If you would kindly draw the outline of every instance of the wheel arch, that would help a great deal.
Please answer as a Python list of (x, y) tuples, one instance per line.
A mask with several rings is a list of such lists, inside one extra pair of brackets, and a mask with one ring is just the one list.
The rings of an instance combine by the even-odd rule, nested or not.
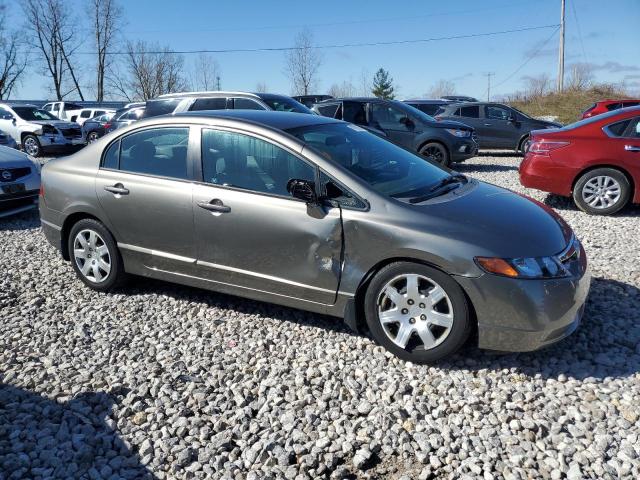
[(436, 137), (434, 138), (428, 138), (420, 141), (417, 148), (418, 153), (429, 143), (436, 143), (440, 145), (444, 148), (450, 160), (451, 156), (451, 151), (444, 141), (441, 139)]
[(640, 193), (636, 194), (636, 183), (634, 178), (632, 174), (626, 169), (617, 165), (615, 166), (608, 164), (597, 164), (595, 165), (591, 165), (585, 168), (576, 174), (573, 179), (571, 185), (571, 193), (573, 194), (576, 184), (581, 177), (585, 174), (591, 171), (601, 168), (606, 168), (610, 169), (615, 170), (621, 173), (626, 177), (629, 182), (631, 190), (630, 201), (633, 202), (638, 202), (640, 199)]
[(531, 136), (531, 132), (527, 132), (520, 137), (516, 145), (516, 149), (517, 151), (521, 151), (522, 144)]
[(83, 211), (79, 211), (71, 214), (66, 217), (63, 223), (61, 231), (61, 252), (64, 259), (68, 261), (70, 260), (70, 256), (68, 246), (69, 235), (72, 228), (78, 221), (85, 219), (92, 219), (105, 224), (102, 220), (94, 215)]

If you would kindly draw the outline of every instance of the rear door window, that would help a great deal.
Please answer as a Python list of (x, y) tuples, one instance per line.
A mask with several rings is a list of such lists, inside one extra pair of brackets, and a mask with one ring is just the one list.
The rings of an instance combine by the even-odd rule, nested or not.
[(147, 102), (146, 109), (144, 116), (146, 118), (169, 114), (174, 112), (181, 100), (182, 99), (170, 99), (154, 100)]
[(343, 104), (342, 119), (345, 121), (360, 125), (366, 125), (367, 121), (365, 108), (365, 104), (358, 102), (345, 101)]
[(508, 120), (511, 114), (511, 112), (506, 108), (494, 105), (486, 105), (485, 108), (485, 118), (489, 119), (500, 120)]
[(607, 105), (606, 104), (606, 109), (609, 111), (615, 110), (621, 108), (622, 104), (619, 102), (615, 103), (614, 103)]
[(622, 106), (625, 108), (627, 107), (636, 106), (640, 104), (640, 102), (636, 101), (630, 101), (628, 102), (623, 102)]
[(189, 132), (189, 128), (180, 128), (171, 127), (167, 128), (156, 128), (134, 133), (125, 137), (121, 140), (122, 144), (119, 165), (120, 170), (136, 173), (181, 179), (188, 179), (187, 156), (187, 151)]
[(461, 107), (458, 114), (459, 116), (471, 118), (479, 118), (480, 114), (480, 109), (478, 105), (473, 105), (475, 106), (469, 106)]
[(631, 119), (627, 119), (622, 121), (611, 124), (605, 127), (605, 129), (610, 136), (617, 137), (622, 137), (630, 123), (631, 123)]
[(234, 98), (234, 109), (240, 109), (261, 110), (265, 110), (265, 108), (257, 102), (251, 99), (243, 98)]
[(81, 110), (80, 117), (83, 118), (90, 118), (91, 111), (89, 110), (83, 110), (82, 112)]
[(338, 103), (331, 103), (333, 104), (329, 104), (317, 105), (316, 108), (318, 111), (322, 116), (334, 118), (340, 104)]
[(216, 97), (214, 98), (198, 98), (189, 109), (191, 111), (214, 110), (221, 110), (227, 108), (227, 101), (226, 97)]

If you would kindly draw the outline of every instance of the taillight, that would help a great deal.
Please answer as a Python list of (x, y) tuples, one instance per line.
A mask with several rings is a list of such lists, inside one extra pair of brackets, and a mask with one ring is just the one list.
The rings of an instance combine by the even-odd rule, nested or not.
[(105, 123), (104, 125), (104, 129), (107, 130), (111, 127), (111, 123)]
[(569, 145), (571, 142), (563, 141), (548, 141), (542, 140), (540, 141), (533, 141), (528, 148), (528, 152), (540, 155), (544, 155), (549, 153), (550, 151), (558, 149)]
[(45, 194), (44, 187), (43, 183), (41, 182), (39, 190), (39, 196), (43, 198)]

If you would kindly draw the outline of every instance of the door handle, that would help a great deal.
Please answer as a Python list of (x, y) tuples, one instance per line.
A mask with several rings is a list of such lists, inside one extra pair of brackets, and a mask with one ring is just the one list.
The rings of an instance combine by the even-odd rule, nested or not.
[(219, 213), (228, 213), (231, 211), (231, 207), (224, 205), (220, 199), (214, 199), (209, 202), (196, 202), (199, 207), (212, 212)]
[(489, 123), (484, 123), (484, 126), (490, 126), (493, 124)]
[(640, 146), (630, 145), (625, 145), (625, 147), (624, 147), (626, 151), (636, 152), (640, 152)]
[(111, 186), (105, 186), (104, 189), (106, 191), (112, 193), (116, 195), (126, 195), (130, 194), (128, 189), (124, 187), (122, 183), (116, 183), (115, 185)]

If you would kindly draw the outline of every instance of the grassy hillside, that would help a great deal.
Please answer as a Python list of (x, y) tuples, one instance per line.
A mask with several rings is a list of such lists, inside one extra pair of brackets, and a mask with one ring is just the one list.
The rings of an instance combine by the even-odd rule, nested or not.
[(601, 85), (582, 90), (568, 90), (561, 93), (553, 92), (541, 95), (535, 96), (518, 95), (508, 99), (507, 103), (524, 112), (534, 117), (543, 116), (557, 116), (559, 122), (565, 124), (572, 123), (579, 119), (582, 112), (596, 102), (602, 100), (610, 98), (620, 98), (628, 96), (618, 88), (613, 86)]

